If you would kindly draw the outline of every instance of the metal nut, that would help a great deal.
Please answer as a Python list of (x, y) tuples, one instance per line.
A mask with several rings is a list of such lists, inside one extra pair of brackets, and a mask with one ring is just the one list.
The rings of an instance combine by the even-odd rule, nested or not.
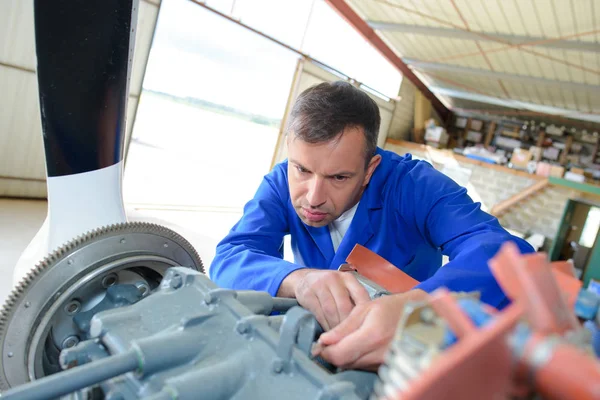
[(62, 348), (64, 349), (73, 347), (79, 343), (79, 338), (76, 336), (69, 336), (63, 340), (62, 344)]
[(102, 281), (102, 285), (105, 289), (106, 288), (110, 287), (117, 283), (118, 279), (118, 277), (116, 274), (112, 273), (103, 278)]
[(142, 296), (144, 296), (148, 294), (150, 290), (150, 288), (147, 283), (143, 282), (136, 282), (135, 285)]
[(181, 276), (182, 275), (176, 274), (171, 279), (171, 285), (170, 283), (171, 288), (176, 289), (180, 288), (183, 284), (183, 280)]
[(75, 300), (71, 300), (64, 308), (64, 311), (69, 315), (73, 315), (79, 312), (81, 308), (81, 303), (77, 300), (73, 299)]

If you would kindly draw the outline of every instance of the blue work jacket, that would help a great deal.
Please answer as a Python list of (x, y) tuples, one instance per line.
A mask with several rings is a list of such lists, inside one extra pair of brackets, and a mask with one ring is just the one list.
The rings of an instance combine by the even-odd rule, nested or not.
[[(534, 252), (533, 248), (525, 241), (510, 234), (500, 226), (498, 220), (480, 209), (480, 203), (473, 202), (465, 189), (424, 161), (413, 160), (410, 154), (403, 156), (378, 148), (377, 152), (382, 158), (362, 196), (351, 224), (336, 253), (334, 251), (328, 227), (315, 228), (304, 224), (292, 206), (288, 187), (287, 160), (276, 165), (270, 173), (264, 177), (254, 197), (245, 205), (243, 215), (227, 235), (217, 246), (216, 255), (209, 269), (210, 278), (221, 287), (265, 291), (275, 296), (284, 277), (294, 271), (304, 267), (335, 270), (341, 265), (356, 244), (361, 244), (378, 254), (420, 282), (417, 287), (429, 292), (439, 287), (445, 287), (453, 291), (480, 291), (482, 301), (501, 309), (508, 301), (492, 275), (487, 262), (507, 239), (515, 242), (523, 253)], [(283, 237), (290, 234), (295, 263), (283, 260)], [(441, 268), (442, 254), (448, 255), (450, 261)]]

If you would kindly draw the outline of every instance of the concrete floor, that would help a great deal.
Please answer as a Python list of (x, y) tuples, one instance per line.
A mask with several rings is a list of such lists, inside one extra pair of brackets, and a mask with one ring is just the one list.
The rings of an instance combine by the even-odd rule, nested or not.
[(4, 199), (0, 198), (0, 302), (3, 303), (12, 288), (12, 276), (14, 267), (20, 257), (22, 252), (26, 248), (45, 220), (47, 211), (47, 202), (44, 200), (24, 200)]
[[(166, 209), (155, 206), (139, 206), (131, 204), (126, 206), (128, 221), (142, 221), (154, 223), (167, 227), (175, 231), (187, 239), (198, 252), (207, 270), (214, 257), (216, 244), (221, 240), (240, 217), (242, 213), (232, 212), (226, 213), (213, 211), (205, 209)], [(46, 218), (47, 204), (46, 200), (21, 200), (0, 198), (0, 304), (3, 304), (6, 298), (12, 289), (12, 282), (13, 270), (22, 253), (36, 234)]]

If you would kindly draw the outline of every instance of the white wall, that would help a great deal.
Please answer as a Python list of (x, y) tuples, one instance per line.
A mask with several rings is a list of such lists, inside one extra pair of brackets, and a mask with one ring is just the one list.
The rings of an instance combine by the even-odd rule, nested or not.
[[(46, 197), (45, 166), (37, 85), (35, 45), (33, 0), (2, 0), (0, 6), (0, 197), (17, 197), (40, 198)], [(146, 64), (160, 6), (159, 1), (141, 0), (139, 6), (135, 53), (130, 85), (130, 93), (127, 110), (127, 128), (126, 137), (128, 142), (134, 119)]]

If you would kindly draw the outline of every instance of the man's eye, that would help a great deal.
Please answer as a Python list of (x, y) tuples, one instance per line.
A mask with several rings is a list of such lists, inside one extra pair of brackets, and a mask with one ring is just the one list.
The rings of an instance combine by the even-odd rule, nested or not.
[(336, 175), (333, 177), (335, 181), (340, 182), (342, 182), (348, 179), (348, 177), (346, 176), (340, 175)]
[(300, 173), (304, 173), (309, 172), (306, 169), (300, 166), (296, 166), (296, 168)]

